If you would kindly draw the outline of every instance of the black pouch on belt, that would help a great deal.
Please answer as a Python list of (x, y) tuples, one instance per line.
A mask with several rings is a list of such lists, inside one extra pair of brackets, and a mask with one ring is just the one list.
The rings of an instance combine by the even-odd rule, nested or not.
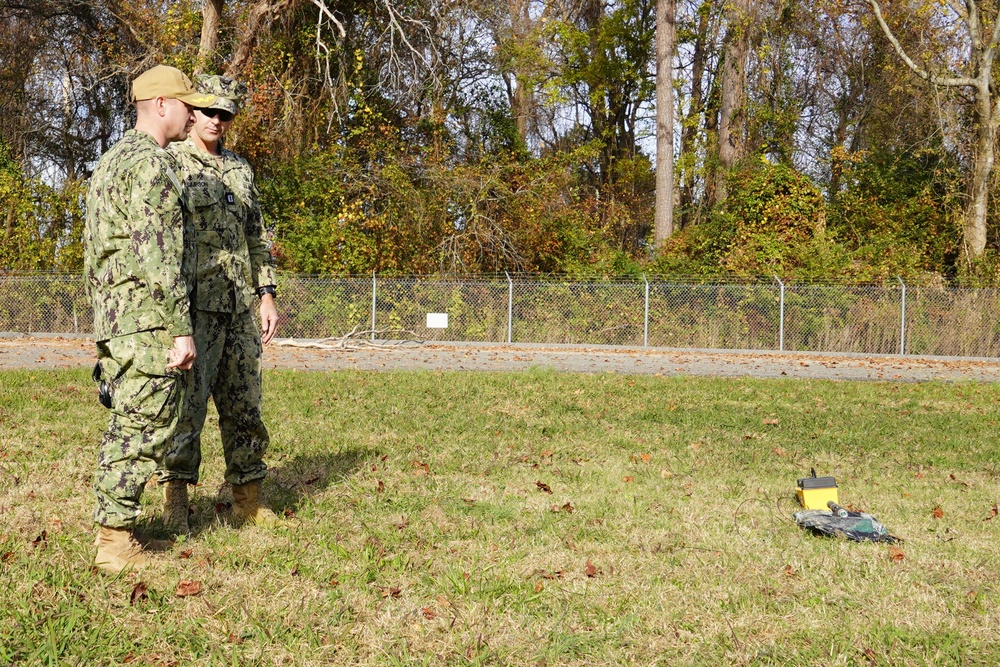
[(108, 409), (112, 408), (112, 391), (110, 385), (103, 377), (103, 371), (99, 361), (96, 363), (92, 373), (92, 378), (95, 383), (99, 383), (98, 390), (98, 399), (101, 405)]

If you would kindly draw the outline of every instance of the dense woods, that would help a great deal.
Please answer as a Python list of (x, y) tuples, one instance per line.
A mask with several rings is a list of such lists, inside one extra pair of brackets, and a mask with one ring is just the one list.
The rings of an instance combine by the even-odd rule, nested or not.
[(251, 92), (229, 143), (253, 163), (281, 267), (293, 272), (410, 274), (503, 272), (632, 273), (877, 281), (891, 278), (987, 285), (999, 282), (994, 155), (1000, 118), (993, 66), (1000, 34), (997, 0), (505, 0), (0, 0), (0, 271), (79, 270), (82, 203), (90, 168), (133, 121), (126, 103), (129, 78), (160, 61), (193, 72), (223, 73), (247, 82)]

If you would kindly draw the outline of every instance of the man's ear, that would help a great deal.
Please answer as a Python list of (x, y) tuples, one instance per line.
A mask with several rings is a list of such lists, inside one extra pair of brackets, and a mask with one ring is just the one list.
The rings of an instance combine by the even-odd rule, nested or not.
[(166, 114), (166, 98), (159, 96), (154, 99), (154, 107), (160, 117), (164, 117)]

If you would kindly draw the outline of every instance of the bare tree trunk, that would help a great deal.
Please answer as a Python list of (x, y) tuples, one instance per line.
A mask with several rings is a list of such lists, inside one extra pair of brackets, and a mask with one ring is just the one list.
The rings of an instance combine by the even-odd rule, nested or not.
[(657, 0), (656, 45), (657, 76), (656, 80), (657, 108), (657, 150), (654, 242), (657, 248), (661, 248), (673, 233), (674, 183), (674, 124), (673, 57), (676, 39), (675, 20), (675, 0)]
[(198, 62), (195, 68), (195, 73), (201, 73), (207, 65), (211, 64), (218, 47), (220, 23), (225, 0), (205, 0), (203, 12), (203, 18), (198, 57)]
[(746, 82), (746, 66), (749, 38), (749, 0), (732, 0), (728, 10), (728, 25), (722, 65), (718, 155), (719, 169), (716, 173), (715, 203), (723, 203), (726, 198), (726, 179), (729, 171), (744, 152), (744, 137)]
[(977, 137), (977, 146), (970, 183), (970, 202), (965, 217), (961, 258), (968, 263), (984, 254), (987, 238), (987, 218), (990, 180), (995, 160), (995, 143), (1000, 116), (1000, 100), (994, 101), (994, 93), (991, 89), (993, 63), (1000, 45), (1000, 8), (992, 9), (992, 32), (987, 33), (981, 17), (980, 8), (976, 0), (965, 0), (965, 11), (956, 11), (966, 25), (969, 35), (968, 56), (970, 61), (966, 70), (973, 72), (975, 76), (951, 76), (934, 74), (920, 65), (909, 56), (886, 22), (877, 0), (868, 0), (882, 31), (902, 61), (918, 76), (934, 85), (958, 88), (972, 88), (975, 95), (975, 129)]
[(246, 26), (240, 40), (235, 49), (229, 65), (224, 72), (227, 76), (234, 78), (240, 78), (248, 66), (259, 34), (268, 28), (274, 17), (288, 4), (290, 0), (257, 0), (248, 9)]
[[(705, 46), (708, 32), (708, 11), (699, 11), (698, 28), (693, 50), (692, 75), (690, 105), (681, 129), (681, 155), (693, 155), (695, 150), (695, 139), (699, 135), (700, 119), (704, 113), (703, 77), (705, 72), (706, 50)], [(692, 162), (683, 171), (682, 187), (680, 191), (681, 227), (687, 226), (694, 218), (693, 211), (696, 171)]]

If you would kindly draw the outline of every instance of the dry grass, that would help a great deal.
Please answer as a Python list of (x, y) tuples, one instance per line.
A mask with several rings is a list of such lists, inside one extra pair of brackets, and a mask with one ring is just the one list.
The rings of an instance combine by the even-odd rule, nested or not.
[[(999, 498), (997, 446), (1000, 387), (974, 384), (864, 384), (522, 373), (271, 373), (266, 377), (267, 415), (274, 442), (266, 491), (275, 508), (288, 516), (280, 530), (235, 529), (216, 504), (226, 501), (218, 436), (206, 437), (203, 485), (195, 491), (195, 535), (159, 556), (150, 571), (114, 579), (91, 571), (90, 475), (104, 414), (83, 371), (0, 373), (0, 664), (582, 665), (998, 665), (1000, 518), (987, 520)], [(842, 501), (871, 511), (906, 541), (895, 558), (888, 547), (809, 537), (791, 524), (793, 482), (811, 468), (838, 477)], [(148, 490), (146, 528), (159, 533), (158, 489)], [(201, 582), (201, 594), (179, 598), (175, 591), (182, 580)]]

